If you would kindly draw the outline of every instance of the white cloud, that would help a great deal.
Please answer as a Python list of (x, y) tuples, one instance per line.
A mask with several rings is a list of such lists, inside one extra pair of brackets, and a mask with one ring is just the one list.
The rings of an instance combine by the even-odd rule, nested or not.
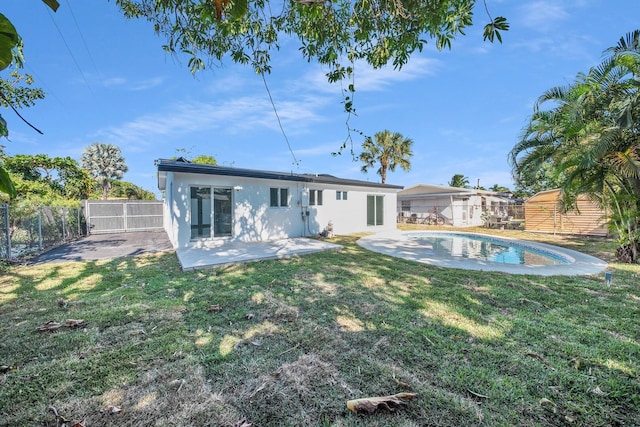
[(137, 91), (151, 89), (160, 85), (165, 81), (165, 77), (157, 77), (145, 80), (134, 82), (122, 77), (110, 77), (102, 80), (101, 85), (105, 87), (123, 86), (128, 85), (128, 89), (133, 91)]
[[(159, 138), (166, 137), (185, 136), (191, 133), (213, 131), (235, 134), (249, 130), (264, 129), (281, 132), (272, 106), (268, 99), (257, 97), (240, 97), (223, 103), (183, 102), (165, 109), (161, 112), (143, 115), (121, 125), (100, 130), (96, 136), (103, 141), (119, 144), (128, 144), (131, 149), (148, 147), (152, 141), (158, 142)], [(287, 133), (305, 132), (309, 125), (322, 120), (316, 111), (324, 102), (323, 98), (305, 97), (295, 101), (284, 101), (276, 103), (278, 115)]]
[[(413, 56), (409, 62), (400, 70), (394, 69), (390, 66), (374, 69), (364, 62), (359, 62), (354, 65), (354, 84), (357, 92), (364, 91), (380, 91), (392, 85), (397, 82), (402, 82), (415, 80), (428, 75), (434, 75), (440, 66), (441, 61), (436, 59)], [(339, 89), (339, 83), (333, 84), (328, 83), (326, 73), (320, 69), (315, 69), (298, 82), (298, 87), (308, 87), (310, 86), (319, 91), (335, 93), (337, 87)], [(345, 80), (342, 84), (346, 87), (350, 82)]]
[(131, 85), (130, 90), (135, 91), (139, 91), (154, 88), (162, 84), (166, 79), (162, 77), (157, 77), (155, 78), (149, 79), (139, 82), (135, 83)]
[(528, 2), (521, 7), (521, 17), (523, 25), (525, 26), (545, 32), (549, 30), (558, 23), (568, 18), (569, 14), (566, 10), (567, 5), (566, 2), (562, 3), (550, 0), (536, 0), (538, 1)]
[(119, 86), (123, 85), (127, 83), (127, 79), (120, 77), (111, 77), (113, 78), (108, 78), (103, 80), (102, 83), (103, 86), (108, 87), (115, 86)]

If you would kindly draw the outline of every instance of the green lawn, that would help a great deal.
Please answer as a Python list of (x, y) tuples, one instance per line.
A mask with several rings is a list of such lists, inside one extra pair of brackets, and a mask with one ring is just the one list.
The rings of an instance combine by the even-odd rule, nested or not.
[[(614, 286), (607, 288), (602, 277), (536, 277), (437, 268), (375, 254), (356, 246), (356, 236), (334, 238), (344, 249), (280, 261), (267, 261), (214, 270), (183, 273), (173, 253), (105, 261), (12, 267), (0, 275), (0, 425), (59, 426), (85, 420), (86, 426), (169, 425), (266, 426), (583, 425), (639, 425), (640, 413), (640, 265), (610, 264)], [(394, 394), (400, 392), (418, 393), (414, 401), (392, 413), (383, 411), (368, 415), (351, 414), (345, 406), (348, 399)], [(610, 258), (613, 244), (604, 240), (526, 236)], [(75, 328), (63, 327), (52, 332), (36, 332), (40, 323), (81, 318), (85, 324)]]

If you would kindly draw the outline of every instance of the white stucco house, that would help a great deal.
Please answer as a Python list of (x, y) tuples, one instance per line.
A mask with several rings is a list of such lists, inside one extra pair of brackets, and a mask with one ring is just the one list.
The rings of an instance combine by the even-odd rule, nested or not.
[(418, 184), (397, 192), (397, 210), (398, 218), (402, 221), (412, 217), (423, 218), (429, 214), (435, 214), (444, 218), (444, 223), (456, 227), (480, 226), (484, 225), (482, 213), (486, 211), (489, 216), (495, 219), (507, 219), (508, 199), (495, 192), (474, 189), (424, 184)]
[(329, 175), (299, 174), (196, 164), (181, 159), (175, 160), (160, 159), (156, 161), (159, 189), (164, 192), (164, 226), (174, 247), (206, 246), (235, 241), (263, 241), (316, 235), (332, 223), (333, 234), (347, 234), (370, 231), (376, 232), (396, 229), (396, 192), (404, 187), (399, 186), (339, 178)]

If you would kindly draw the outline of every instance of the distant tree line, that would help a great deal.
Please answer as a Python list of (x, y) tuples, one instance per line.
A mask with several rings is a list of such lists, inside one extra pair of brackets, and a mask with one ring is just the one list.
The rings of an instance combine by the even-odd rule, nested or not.
[[(122, 175), (127, 169), (118, 147), (108, 144), (95, 143), (86, 148), (81, 165), (70, 157), (51, 157), (45, 154), (26, 155), (22, 154), (11, 156), (0, 151), (0, 160), (15, 189), (15, 197), (10, 201), (15, 205), (48, 206), (79, 206), (82, 199), (117, 198), (155, 200), (155, 194), (129, 182), (121, 181)], [(5, 201), (9, 200), (8, 194), (1, 194)]]

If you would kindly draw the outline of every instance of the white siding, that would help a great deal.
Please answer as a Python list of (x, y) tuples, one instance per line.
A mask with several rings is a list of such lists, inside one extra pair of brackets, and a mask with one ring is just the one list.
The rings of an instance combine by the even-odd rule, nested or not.
[[(216, 244), (222, 241), (263, 241), (283, 238), (316, 235), (332, 221), (334, 234), (347, 234), (370, 231), (375, 232), (396, 229), (396, 191), (392, 190), (363, 187), (334, 185), (280, 180), (174, 172), (167, 173), (166, 194), (165, 226), (171, 240), (175, 247), (184, 247), (194, 244), (191, 237), (190, 187), (195, 186), (201, 187), (232, 188), (233, 220), (233, 232), (231, 237), (202, 239), (195, 243), (204, 245)], [(384, 195), (384, 225), (372, 227), (367, 226), (367, 195)], [(287, 188), (289, 192), (289, 207), (270, 207), (270, 190), (272, 188)], [(309, 206), (309, 190), (323, 190), (323, 205)], [(336, 190), (347, 192), (347, 200), (336, 200)]]

